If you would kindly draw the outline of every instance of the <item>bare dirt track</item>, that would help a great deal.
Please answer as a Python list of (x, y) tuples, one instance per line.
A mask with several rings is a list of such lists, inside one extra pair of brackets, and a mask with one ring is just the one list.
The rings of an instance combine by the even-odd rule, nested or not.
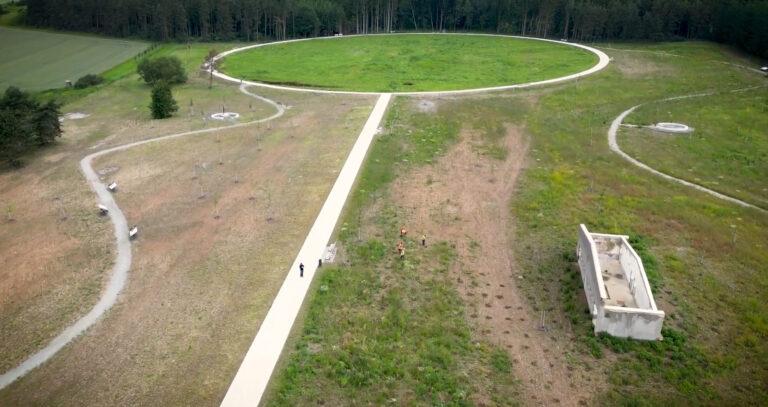
[(477, 334), (506, 349), (514, 366), (513, 374), (520, 379), (524, 393), (523, 402), (530, 405), (576, 405), (588, 403), (593, 392), (588, 388), (582, 372), (565, 362), (565, 343), (541, 330), (538, 312), (533, 310), (516, 284), (519, 274), (513, 257), (510, 202), (518, 176), (524, 167), (528, 141), (522, 129), (508, 125), (504, 145), (509, 153), (504, 161), (482, 156), (475, 150), (472, 132), (463, 132), (460, 142), (434, 165), (413, 171), (393, 186), (393, 197), (398, 204), (412, 209), (409, 225), (416, 234), (426, 233), (428, 240), (444, 240), (455, 244), (459, 256), (453, 271), (460, 294), (468, 305), (468, 316)]

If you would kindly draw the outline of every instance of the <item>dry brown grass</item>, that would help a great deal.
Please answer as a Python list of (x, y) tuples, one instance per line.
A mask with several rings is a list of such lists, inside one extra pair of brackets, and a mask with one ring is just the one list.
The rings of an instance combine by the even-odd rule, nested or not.
[[(372, 105), (367, 98), (274, 94), (268, 96), (293, 106), (286, 115), (272, 123), (154, 143), (101, 158), (93, 167), (106, 172), (105, 179), (119, 180), (118, 201), (130, 223), (140, 224), (141, 237), (133, 246), (134, 259), (127, 287), (116, 306), (98, 324), (47, 363), (0, 393), (0, 405), (56, 405), (216, 404), (220, 400), (298, 248), (315, 217)], [(95, 214), (95, 199), (78, 171), (77, 162), (94, 145), (105, 146), (202, 127), (201, 123), (181, 117), (161, 122), (146, 120), (125, 104), (122, 109), (104, 105), (104, 96), (97, 93), (66, 109), (93, 114), (89, 118), (66, 123), (67, 135), (60, 145), (34, 158), (24, 170), (0, 174), (2, 197), (14, 203), (14, 221), (0, 227), (0, 256), (3, 260), (1, 289), (13, 295), (3, 296), (0, 354), (6, 370), (40, 347), (95, 303), (110, 266), (113, 247), (111, 224)], [(229, 106), (254, 109), (244, 119), (272, 114), (270, 108), (228, 86)], [(208, 105), (212, 113), (217, 102)]]
[[(6, 371), (43, 346), (65, 327), (87, 312), (97, 300), (110, 269), (114, 247), (112, 228), (107, 219), (94, 216), (95, 198), (79, 171), (79, 159), (98, 148), (203, 127), (202, 119), (191, 120), (182, 114), (169, 120), (159, 121), (148, 119), (148, 88), (129, 77), (67, 106), (65, 112), (85, 112), (91, 115), (85, 119), (64, 121), (64, 137), (55, 145), (26, 160), (27, 165), (19, 170), (4, 169), (0, 174), (0, 206), (2, 210), (0, 233), (0, 361), (0, 371)], [(217, 84), (212, 90), (207, 89), (207, 82), (194, 77), (189, 83), (175, 90), (177, 99), (195, 98), (199, 110), (214, 112), (224, 99), (233, 110), (242, 110), (245, 121), (273, 114), (272, 107), (239, 92), (236, 87)], [(231, 123), (209, 121), (206, 126), (223, 126)], [(203, 99), (201, 95), (212, 95), (211, 99)]]

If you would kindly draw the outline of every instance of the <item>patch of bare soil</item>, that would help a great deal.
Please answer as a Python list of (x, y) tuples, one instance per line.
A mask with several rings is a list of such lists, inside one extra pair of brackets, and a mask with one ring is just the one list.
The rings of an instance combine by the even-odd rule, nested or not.
[(423, 113), (436, 113), (438, 108), (436, 101), (432, 99), (422, 99), (415, 102), (415, 105), (418, 110)]
[(525, 299), (515, 281), (519, 276), (512, 252), (510, 200), (513, 194), (517, 178), (524, 166), (528, 143), (521, 129), (510, 126), (504, 143), (509, 153), (505, 161), (482, 156), (473, 149), (473, 136), (465, 133), (457, 146), (434, 165), (416, 170), (393, 185), (393, 196), (398, 204), (409, 209), (409, 225), (414, 234), (426, 234), (428, 241), (447, 241), (455, 244), (458, 256), (453, 272), (459, 290), (468, 307), (468, 317), (477, 334), (506, 349), (513, 363), (515, 376), (521, 380), (525, 398), (523, 402), (530, 405), (580, 405), (588, 403), (592, 395), (594, 382), (577, 366), (570, 366), (565, 359), (567, 345), (564, 338), (558, 338), (541, 329), (540, 316)]

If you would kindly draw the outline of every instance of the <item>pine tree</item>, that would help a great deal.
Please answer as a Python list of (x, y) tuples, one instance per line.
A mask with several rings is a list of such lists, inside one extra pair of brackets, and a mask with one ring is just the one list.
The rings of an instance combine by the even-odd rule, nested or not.
[(53, 101), (41, 104), (33, 99), (29, 94), (14, 87), (9, 87), (0, 98), (0, 161), (8, 163), (14, 167), (22, 166), (21, 156), (36, 147), (53, 143), (57, 137), (61, 137), (62, 132), (59, 120), (59, 104)]
[(37, 117), (35, 118), (36, 134), (36, 142), (40, 145), (45, 145), (52, 144), (57, 137), (61, 137), (62, 134), (61, 123), (59, 119), (60, 112), (59, 111), (60, 105), (54, 101), (50, 101), (45, 104), (40, 106), (37, 110)]
[(162, 119), (171, 117), (173, 113), (177, 111), (178, 107), (177, 103), (173, 98), (170, 86), (164, 82), (157, 82), (152, 90), (152, 101), (150, 107), (153, 119)]

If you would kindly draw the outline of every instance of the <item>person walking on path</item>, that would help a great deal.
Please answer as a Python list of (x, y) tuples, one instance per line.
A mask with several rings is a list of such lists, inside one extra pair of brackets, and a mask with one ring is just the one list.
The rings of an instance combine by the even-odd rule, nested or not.
[(422, 234), (421, 238), (421, 242), (423, 247), (426, 247), (426, 234)]
[(303, 277), (304, 271), (304, 264), (302, 263), (301, 262), (299, 266), (300, 272), (300, 277)]

